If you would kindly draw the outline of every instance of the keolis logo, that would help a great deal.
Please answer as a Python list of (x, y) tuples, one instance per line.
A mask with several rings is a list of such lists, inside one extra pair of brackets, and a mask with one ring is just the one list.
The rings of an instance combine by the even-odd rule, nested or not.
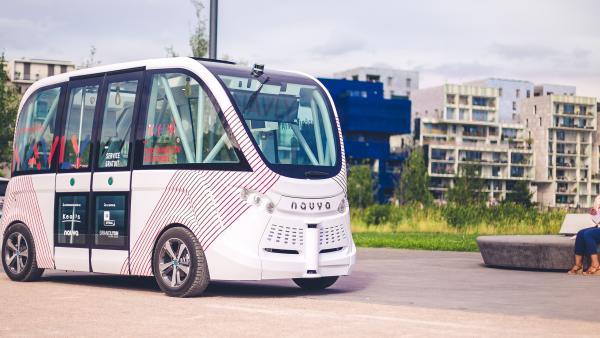
[(299, 209), (304, 211), (308, 210), (311, 211), (330, 210), (331, 208), (331, 204), (329, 201), (325, 202), (306, 202), (302, 201), (304, 202), (291, 202), (291, 209), (293, 210), (297, 210)]

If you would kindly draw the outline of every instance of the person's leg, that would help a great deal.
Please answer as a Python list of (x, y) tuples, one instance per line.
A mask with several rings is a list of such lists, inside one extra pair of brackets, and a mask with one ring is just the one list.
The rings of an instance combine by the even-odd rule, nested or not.
[(586, 254), (586, 245), (584, 237), (584, 235), (586, 231), (591, 229), (592, 228), (587, 228), (579, 231), (576, 236), (575, 243), (574, 251), (576, 256), (582, 256)]
[(591, 228), (587, 228), (579, 231), (576, 236), (575, 244), (574, 248), (575, 254), (575, 264), (569, 272), (569, 274), (575, 274), (580, 273), (583, 268), (583, 257), (586, 253), (586, 244), (584, 238), (584, 233)]
[(583, 233), (583, 237), (585, 244), (586, 254), (590, 256), (591, 260), (591, 264), (589, 270), (588, 268), (588, 273), (595, 273), (600, 271), (600, 263), (598, 259), (598, 255), (597, 253), (598, 247), (598, 243), (600, 243), (600, 228), (592, 228), (587, 230)]

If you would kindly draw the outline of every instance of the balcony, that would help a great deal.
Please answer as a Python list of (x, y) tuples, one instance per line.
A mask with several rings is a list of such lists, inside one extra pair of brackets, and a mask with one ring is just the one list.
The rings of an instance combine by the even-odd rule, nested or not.
[(530, 160), (522, 160), (518, 161), (513, 161), (512, 160), (511, 165), (518, 166), (533, 166), (533, 162)]
[(434, 175), (455, 175), (455, 172), (453, 168), (444, 168), (446, 169), (441, 168), (433, 169), (432, 167), (431, 172)]
[(433, 162), (440, 163), (454, 163), (454, 157), (431, 157), (431, 161)]
[(486, 137), (485, 133), (477, 132), (468, 132), (464, 131), (462, 135), (464, 137), (473, 137), (484, 138)]

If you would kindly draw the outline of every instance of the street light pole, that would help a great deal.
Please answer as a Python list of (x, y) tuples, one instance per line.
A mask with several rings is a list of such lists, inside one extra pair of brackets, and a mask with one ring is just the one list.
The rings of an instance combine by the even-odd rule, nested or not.
[(217, 30), (218, 4), (218, 0), (210, 0), (210, 11), (209, 34), (209, 59), (217, 59)]

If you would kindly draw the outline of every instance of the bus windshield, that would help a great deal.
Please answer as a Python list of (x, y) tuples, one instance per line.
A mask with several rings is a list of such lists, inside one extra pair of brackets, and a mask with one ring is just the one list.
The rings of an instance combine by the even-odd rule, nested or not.
[(280, 72), (267, 72), (257, 77), (251, 75), (249, 70), (232, 68), (228, 69), (217, 67), (216, 72), (213, 66), (213, 70), (228, 90), (261, 152), (268, 162), (274, 166), (300, 166), (308, 171), (312, 170), (329, 174), (338, 164), (338, 145), (336, 128), (331, 108), (325, 95), (317, 83), (307, 78)]

